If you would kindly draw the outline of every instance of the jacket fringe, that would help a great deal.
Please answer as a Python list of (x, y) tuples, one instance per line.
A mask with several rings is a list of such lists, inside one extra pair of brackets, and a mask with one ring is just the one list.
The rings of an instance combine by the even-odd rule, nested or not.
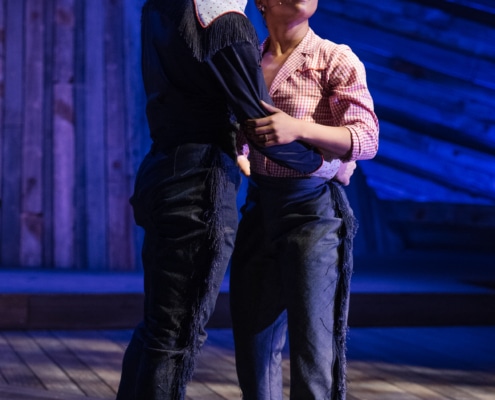
[(336, 359), (334, 368), (335, 378), (332, 399), (337, 400), (345, 400), (347, 387), (346, 380), (346, 370), (347, 366), (346, 353), (346, 344), (348, 328), (348, 318), (350, 294), (350, 283), (353, 270), (353, 240), (358, 228), (358, 222), (354, 216), (346, 195), (341, 185), (333, 182), (330, 185), (336, 209), (343, 221), (342, 231), (343, 241), (340, 251), (340, 272), (338, 280), (335, 301), (335, 329), (334, 333), (336, 346)]
[(219, 17), (204, 29), (200, 24), (195, 13), (194, 4), (192, 0), (183, 1), (177, 0), (148, 0), (143, 7), (152, 7), (175, 24), (180, 34), (191, 49), (194, 57), (201, 62), (209, 59), (218, 51), (234, 43), (241, 42), (248, 42), (253, 44), (254, 46), (259, 47), (259, 39), (253, 26), (246, 16), (235, 12), (228, 13)]

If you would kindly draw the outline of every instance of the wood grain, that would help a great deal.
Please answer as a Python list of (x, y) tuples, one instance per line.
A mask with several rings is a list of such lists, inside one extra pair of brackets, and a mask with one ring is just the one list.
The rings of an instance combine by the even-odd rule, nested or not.
[[(381, 328), (351, 328), (348, 344), (348, 400), (491, 400), (495, 391), (495, 349), (492, 339), (495, 332), (495, 327), (456, 327)], [(120, 364), (123, 353), (132, 332), (128, 330), (112, 330), (82, 331), (5, 331), (0, 334), (0, 397), (5, 400), (22, 399), (57, 399), (74, 400), (113, 399), (120, 379)], [(237, 400), (240, 395), (235, 371), (233, 342), (230, 330), (220, 329), (211, 329), (206, 343), (198, 359), (196, 371), (187, 391), (187, 400)], [(284, 398), (289, 398), (289, 368), (288, 353), (284, 350)]]
[[(140, 253), (143, 232), (134, 225), (128, 200), (138, 166), (150, 144), (140, 66), (140, 1), (4, 0), (0, 9), (0, 268), (46, 268), (124, 271), (141, 269)], [(376, 159), (358, 164), (361, 177), (356, 176), (348, 190), (361, 226), (356, 247), (356, 254), (399, 252), (406, 249), (444, 248), (447, 241), (453, 250), (492, 252), (494, 227), (469, 218), (460, 221), (449, 206), (452, 202), (465, 208), (462, 215), (473, 216), (472, 205), (491, 207), (491, 212), (482, 214), (489, 221), (493, 220), (495, 196), (495, 112), (495, 47), (494, 8), (491, 0), (385, 0), (378, 2), (363, 0), (320, 1), (311, 25), (318, 34), (335, 42), (348, 44), (365, 64), (368, 82), (381, 126), (380, 147)], [(419, 223), (409, 220), (420, 202), (427, 210), (425, 219)], [(433, 215), (438, 209), (437, 204), (446, 206), (444, 225), (438, 229)], [(388, 200), (397, 203), (392, 209)], [(484, 238), (476, 244), (474, 237)]]

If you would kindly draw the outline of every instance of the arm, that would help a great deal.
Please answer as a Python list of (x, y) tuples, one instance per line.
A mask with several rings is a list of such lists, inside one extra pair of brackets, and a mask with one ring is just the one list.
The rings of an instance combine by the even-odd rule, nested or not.
[(327, 89), (329, 94), (328, 105), (332, 119), (330, 126), (308, 121), (299, 120), (288, 115), (281, 110), (267, 104), (263, 105), (273, 114), (255, 121), (248, 121), (250, 137), (261, 146), (270, 146), (296, 140), (300, 140), (319, 148), (327, 159), (339, 158), (345, 161), (372, 158), (376, 153), (378, 145), (378, 121), (373, 109), (373, 102), (366, 85), (366, 77), (364, 66), (348, 47), (340, 46), (338, 53), (330, 59), (326, 72)]
[[(226, 97), (238, 121), (242, 123), (248, 119), (264, 117), (269, 115), (268, 111), (264, 109), (260, 102), (261, 99), (270, 104), (272, 103), (265, 85), (259, 61), (259, 50), (247, 41), (226, 47), (218, 52), (208, 61), (214, 74), (224, 91)], [(267, 157), (280, 164), (303, 173), (311, 173), (320, 167), (322, 163), (322, 156), (312, 148), (300, 142), (287, 142), (282, 146), (261, 147), (256, 141), (250, 143)]]
[(281, 144), (289, 143), (296, 140), (300, 140), (313, 146), (318, 148), (332, 159), (338, 159), (345, 158), (350, 152), (352, 145), (351, 133), (349, 129), (345, 127), (339, 127), (327, 126), (294, 118), (277, 108), (266, 103), (262, 103), (266, 110), (273, 114), (269, 116), (255, 120), (250, 120), (245, 124), (248, 137), (255, 141), (260, 146), (270, 146)]

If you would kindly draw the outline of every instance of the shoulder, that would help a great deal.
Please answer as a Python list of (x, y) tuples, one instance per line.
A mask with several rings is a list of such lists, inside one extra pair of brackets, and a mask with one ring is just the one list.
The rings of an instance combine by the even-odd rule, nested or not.
[(255, 28), (246, 16), (237, 12), (229, 12), (221, 15), (215, 19), (205, 28), (198, 28), (199, 24), (195, 22), (194, 26), (184, 26), (182, 31), (186, 36), (190, 36), (195, 39), (193, 49), (195, 57), (202, 61), (210, 58), (219, 51), (241, 44), (248, 44), (257, 50), (259, 49), (259, 40)]
[(364, 66), (360, 59), (348, 45), (344, 44), (339, 44), (327, 39), (324, 39), (312, 32), (309, 39), (310, 44), (308, 48), (312, 50), (307, 53), (306, 65), (314, 69), (325, 71), (330, 76), (353, 75), (357, 73), (359, 74), (363, 71)]
[(249, 42), (258, 47), (259, 45), (259, 39), (255, 29), (251, 22), (244, 14), (236, 12), (228, 12), (217, 17), (205, 30), (208, 34), (210, 41), (222, 43), (224, 45), (232, 44), (238, 42)]
[(339, 44), (328, 39), (322, 38), (312, 31), (308, 33), (309, 35), (309, 40), (311, 44), (312, 50), (312, 56), (317, 59), (319, 59), (324, 62), (333, 61), (345, 61), (347, 60), (353, 63), (359, 60), (357, 56), (349, 46), (345, 44)]

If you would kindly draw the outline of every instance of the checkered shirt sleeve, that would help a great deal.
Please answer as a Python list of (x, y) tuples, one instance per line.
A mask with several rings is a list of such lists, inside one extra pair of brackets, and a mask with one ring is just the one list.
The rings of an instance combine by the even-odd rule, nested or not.
[[(347, 45), (339, 45), (320, 38), (310, 30), (302, 42), (289, 57), (273, 82), (270, 93), (276, 107), (296, 118), (329, 126), (346, 126), (351, 133), (352, 151), (345, 161), (370, 159), (376, 154), (378, 147), (378, 121), (374, 111), (373, 101), (367, 86), (365, 69), (363, 64)], [(254, 149), (250, 149), (251, 170), (259, 174), (282, 177), (300, 177), (305, 175), (279, 165), (267, 159)], [(327, 160), (319, 170), (312, 174), (330, 179), (334, 176), (340, 165), (340, 160), (332, 160), (322, 153)], [(306, 59), (301, 63), (301, 53)]]

